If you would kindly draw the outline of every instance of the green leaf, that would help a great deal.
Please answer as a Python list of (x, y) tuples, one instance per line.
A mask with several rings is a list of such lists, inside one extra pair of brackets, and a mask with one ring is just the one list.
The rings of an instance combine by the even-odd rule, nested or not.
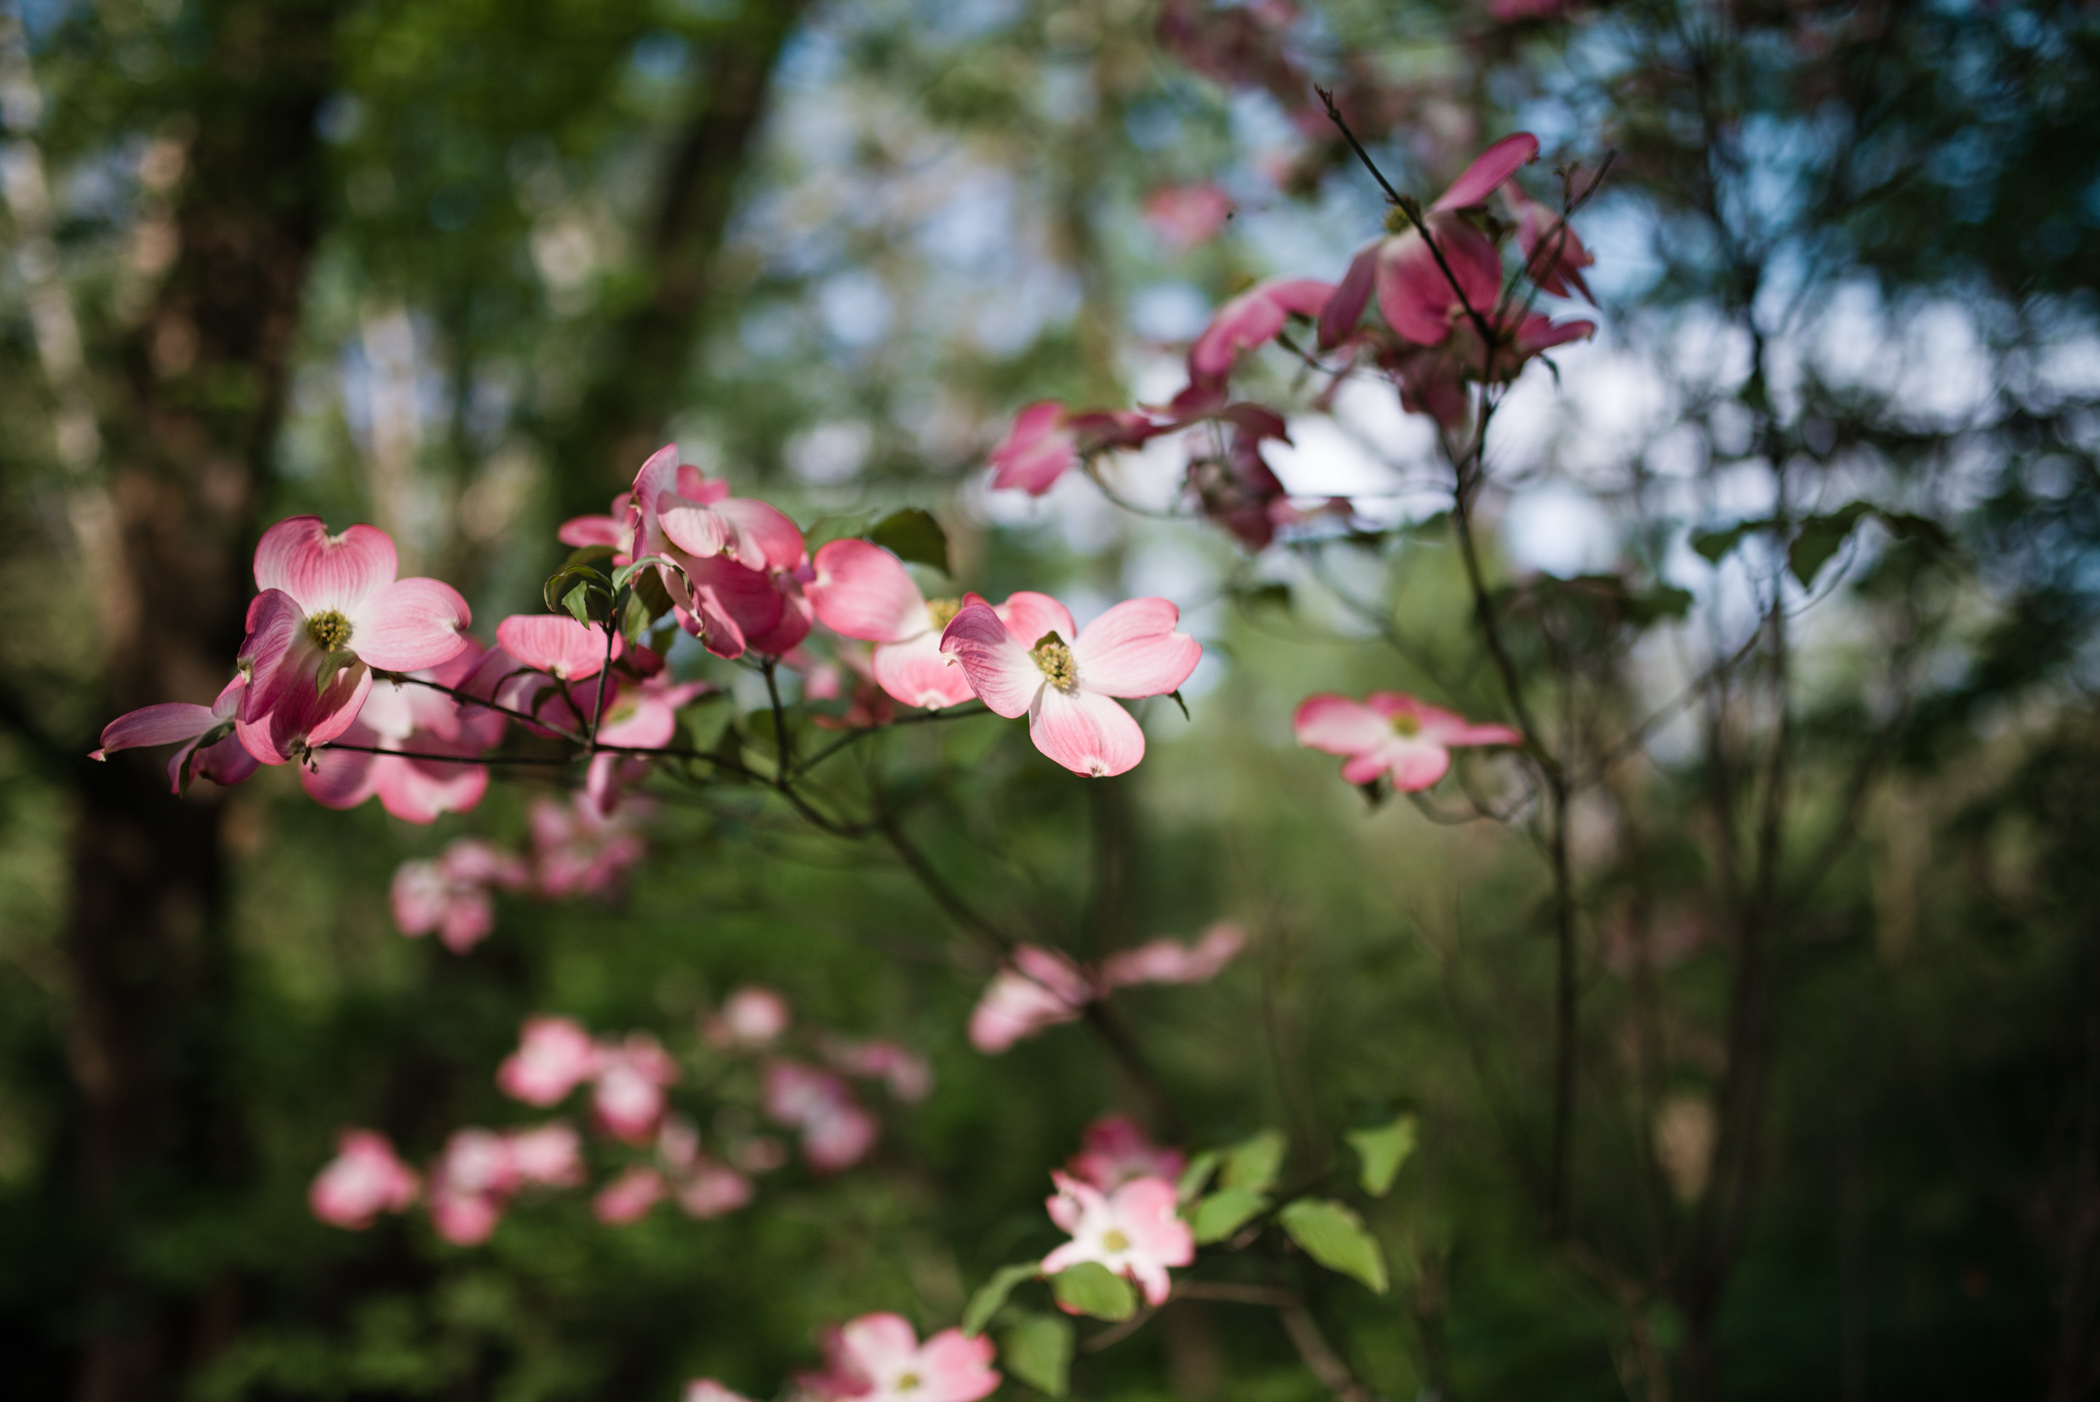
[(587, 581), (577, 583), (564, 593), (561, 602), (564, 609), (580, 623), (589, 626), (596, 611), (593, 606), (596, 601), (594, 586)]
[(1768, 523), (1761, 521), (1744, 521), (1723, 529), (1694, 531), (1689, 538), (1690, 547), (1710, 564), (1715, 565), (1736, 548), (1747, 535), (1764, 527)]
[(590, 567), (594, 573), (603, 573), (594, 567), (610, 561), (618, 552), (612, 545), (595, 544), (577, 548), (568, 555), (561, 566), (561, 573)]
[(980, 1332), (1006, 1301), (1015, 1286), (1040, 1274), (1039, 1264), (1035, 1262), (1009, 1264), (996, 1271), (987, 1283), (971, 1296), (964, 1311), (961, 1328), (966, 1335), (974, 1336)]
[(1644, 625), (1666, 618), (1681, 619), (1687, 616), (1695, 596), (1688, 590), (1670, 585), (1658, 585), (1644, 592), (1628, 594), (1623, 601), (1627, 616), (1634, 623)]
[(1130, 1284), (1097, 1262), (1082, 1262), (1051, 1277), (1053, 1292), (1058, 1302), (1070, 1310), (1104, 1320), (1117, 1321), (1129, 1318), (1136, 1310), (1137, 1298)]
[(1180, 1202), (1187, 1203), (1195, 1198), (1208, 1183), (1222, 1157), (1218, 1150), (1207, 1150), (1195, 1156), (1184, 1170), (1177, 1182), (1177, 1197)]
[(1321, 1265), (1359, 1280), (1376, 1293), (1385, 1294), (1389, 1284), (1382, 1250), (1356, 1213), (1342, 1203), (1321, 1199), (1302, 1199), (1286, 1205), (1279, 1214), (1279, 1220), (1293, 1240)]
[(648, 570), (635, 577), (632, 582), (633, 597), (645, 607), (651, 620), (660, 619), (671, 612), (674, 602), (660, 575), (655, 570)]
[(1789, 569), (1804, 588), (1809, 587), (1822, 567), (1842, 546), (1855, 529), (1860, 519), (1873, 509), (1867, 502), (1854, 501), (1835, 512), (1811, 516), (1803, 522), (1787, 553)]
[(1224, 1161), (1220, 1182), (1223, 1188), (1263, 1192), (1273, 1185), (1281, 1168), (1288, 1141), (1281, 1131), (1271, 1129), (1263, 1131), (1229, 1150)]
[(1359, 1157), (1361, 1164), (1360, 1181), (1365, 1191), (1373, 1196), (1383, 1196), (1391, 1187), (1399, 1170), (1416, 1146), (1417, 1123), (1413, 1114), (1404, 1114), (1385, 1126), (1348, 1132), (1346, 1139)]
[(1292, 605), (1292, 593), (1288, 583), (1271, 581), (1243, 589), (1237, 595), (1243, 607), (1250, 609), (1266, 606), (1279, 608), (1288, 612)]
[(864, 537), (872, 530), (876, 517), (872, 511), (848, 514), (830, 515), (817, 518), (804, 533), (806, 546), (812, 555), (825, 544), (838, 539)]
[(1168, 695), (1177, 704), (1186, 722), (1191, 720), (1190, 712), (1179, 690), (1177, 689)]
[(1073, 1352), (1074, 1332), (1070, 1323), (1061, 1317), (1029, 1313), (1002, 1332), (999, 1360), (1008, 1372), (1031, 1387), (1052, 1397), (1066, 1396), (1070, 1361)]
[(1196, 1243), (1209, 1244), (1229, 1238), (1247, 1222), (1269, 1207), (1269, 1199), (1261, 1193), (1245, 1189), (1226, 1188), (1198, 1201), (1186, 1214)]
[(1906, 541), (1913, 541), (1939, 551), (1953, 551), (1954, 540), (1940, 524), (1927, 518), (1905, 513), (1877, 512), (1879, 519), (1895, 538)]
[(868, 535), (873, 542), (890, 550), (905, 561), (929, 565), (946, 574), (950, 573), (948, 541), (944, 530), (930, 513), (918, 508), (907, 508), (891, 514), (875, 525)]

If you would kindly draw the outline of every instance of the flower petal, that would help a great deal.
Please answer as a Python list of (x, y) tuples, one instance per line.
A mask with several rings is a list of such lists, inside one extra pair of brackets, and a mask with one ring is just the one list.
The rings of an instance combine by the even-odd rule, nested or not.
[(1293, 730), (1300, 745), (1333, 754), (1354, 755), (1375, 749), (1394, 735), (1388, 718), (1374, 707), (1332, 694), (1317, 694), (1302, 702), (1293, 719)]
[(1178, 607), (1163, 598), (1138, 598), (1115, 605), (1090, 624), (1071, 645), (1082, 688), (1113, 696), (1136, 697), (1163, 695), (1177, 689), (1196, 667), (1203, 650), (1194, 638), (1176, 631)]
[(992, 485), (996, 489), (1020, 489), (1041, 496), (1078, 460), (1075, 434), (1065, 427), (1066, 407), (1053, 400), (1028, 405), (1019, 412), (1006, 438), (988, 455), (996, 470)]
[(1047, 685), (1042, 687), (1030, 714), (1030, 737), (1041, 752), (1076, 774), (1093, 777), (1111, 777), (1128, 771), (1142, 760), (1145, 749), (1143, 731), (1129, 713), (1103, 693), (1087, 690), (1069, 693)]
[(410, 671), (439, 665), (453, 658), (468, 645), (462, 634), (471, 621), (471, 613), (464, 599), (449, 585), (427, 577), (396, 581), (363, 600), (351, 613), (351, 646), (368, 665), (390, 671)]
[(1481, 153), (1431, 207), (1433, 211), (1453, 210), (1481, 204), (1518, 169), (1536, 158), (1539, 150), (1538, 138), (1528, 132), (1519, 132), (1498, 141)]
[(992, 1340), (985, 1336), (967, 1337), (957, 1328), (949, 1328), (938, 1333), (928, 1340), (919, 1354), (919, 1370), (929, 1391), (926, 1402), (977, 1402), (1000, 1386), (1001, 1375), (990, 1367), (995, 1353)]
[(1357, 253), (1320, 314), (1317, 345), (1324, 350), (1337, 346), (1353, 332), (1360, 321), (1374, 286), (1382, 240), (1369, 243)]
[(293, 597), (307, 614), (333, 609), (348, 613), (365, 597), (394, 582), (399, 564), (394, 543), (384, 531), (366, 524), (353, 525), (339, 536), (330, 537), (319, 516), (298, 516), (281, 521), (266, 531), (257, 546), (253, 573), (258, 590), (282, 589)]
[(839, 1332), (838, 1345), (855, 1369), (872, 1380), (885, 1378), (909, 1367), (914, 1360), (919, 1346), (914, 1329), (902, 1316), (887, 1312), (879, 1312), (862, 1316), (844, 1325)]
[(940, 651), (940, 635), (930, 630), (905, 642), (879, 644), (872, 653), (871, 668), (875, 681), (891, 697), (904, 704), (933, 710), (968, 701), (973, 695), (970, 679), (961, 666), (950, 664)]
[(955, 659), (976, 695), (997, 714), (1011, 719), (1028, 712), (1038, 693), (1044, 689), (1045, 675), (991, 607), (979, 601), (962, 608), (946, 627), (940, 642), (941, 653)]
[(896, 642), (931, 628), (924, 596), (898, 557), (864, 539), (838, 539), (821, 546), (815, 557), (816, 579), (805, 588), (820, 623), (843, 636), (881, 643)]
[(803, 534), (791, 519), (774, 507), (762, 501), (730, 497), (719, 502), (713, 509), (731, 524), (742, 538), (738, 554), (739, 561), (752, 568), (793, 569), (805, 561), (807, 553)]
[(1412, 792), (1429, 788), (1439, 781), (1448, 770), (1451, 762), (1449, 750), (1442, 745), (1424, 737), (1396, 738), (1394, 742), (1380, 753), (1390, 769), (1395, 788), (1403, 792)]
[(501, 621), (497, 630), (498, 644), (515, 662), (561, 679), (577, 681), (595, 676), (604, 667), (607, 649), (607, 632), (601, 624), (586, 625), (569, 616), (557, 614), (513, 615)]
[(1053, 597), (1032, 591), (1018, 591), (993, 609), (1022, 648), (1030, 648), (1047, 633), (1055, 632), (1069, 644), (1077, 637), (1078, 631), (1069, 610)]
[(212, 729), (220, 719), (211, 707), (189, 703), (162, 703), (135, 710), (117, 718), (103, 729), (100, 748), (91, 756), (99, 759), (108, 753), (124, 749), (193, 740)]

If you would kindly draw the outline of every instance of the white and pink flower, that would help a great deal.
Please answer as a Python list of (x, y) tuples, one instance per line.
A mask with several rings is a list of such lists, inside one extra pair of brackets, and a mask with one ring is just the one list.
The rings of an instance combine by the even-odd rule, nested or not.
[(806, 1389), (826, 1402), (976, 1402), (997, 1389), (1002, 1376), (991, 1366), (995, 1347), (987, 1336), (968, 1337), (955, 1327), (937, 1333), (921, 1344), (909, 1322), (894, 1313), (874, 1313), (860, 1317), (829, 1333), (825, 1340), (827, 1370), (800, 1380)]
[(319, 1172), (309, 1190), (309, 1206), (316, 1218), (335, 1226), (358, 1231), (370, 1226), (380, 1213), (405, 1211), (419, 1196), (420, 1184), (417, 1174), (399, 1159), (387, 1137), (369, 1130), (349, 1129), (338, 1135), (338, 1155)]
[(1194, 1239), (1189, 1225), (1179, 1217), (1175, 1185), (1161, 1177), (1141, 1177), (1127, 1181), (1108, 1192), (1061, 1172), (1051, 1173), (1058, 1192), (1046, 1201), (1052, 1220), (1073, 1239), (1044, 1257), (1041, 1270), (1052, 1275), (1084, 1262), (1095, 1262), (1137, 1284), (1148, 1303), (1156, 1306), (1167, 1301), (1171, 1287), (1169, 1268), (1189, 1265), (1194, 1259)]
[(1524, 737), (1511, 727), (1495, 724), (1476, 724), (1455, 713), (1422, 702), (1403, 693), (1378, 692), (1358, 702), (1332, 694), (1313, 695), (1300, 705), (1292, 722), (1300, 745), (1347, 757), (1341, 775), (1349, 784), (1368, 784), (1387, 774), (1397, 790), (1412, 792), (1432, 787), (1450, 768), (1452, 747), (1521, 745)]

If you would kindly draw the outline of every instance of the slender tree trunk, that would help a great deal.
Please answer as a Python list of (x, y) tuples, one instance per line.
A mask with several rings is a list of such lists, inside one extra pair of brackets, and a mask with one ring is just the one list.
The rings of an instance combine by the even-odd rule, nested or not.
[(617, 325), (596, 361), (578, 411), (552, 436), (562, 501), (569, 512), (603, 512), (607, 497), (629, 485), (643, 458), (659, 444), (715, 286), (717, 257), (758, 128), (765, 114), (779, 55), (807, 7), (807, 0), (770, 0), (746, 5), (707, 48), (696, 110), (673, 142), (661, 189), (657, 218), (645, 244), (651, 295)]
[[(314, 115), (329, 85), (336, 0), (221, 0), (194, 16), (211, 45), (183, 119), (194, 133), (176, 220), (182, 249), (140, 330), (125, 346), (106, 422), (116, 546), (110, 576), (93, 582), (106, 598), (108, 713), (168, 699), (208, 701), (230, 675), (243, 631), (248, 559), (323, 199)], [(68, 950), (74, 989), (69, 1053), (80, 1097), (81, 1186), (98, 1241), (76, 1388), (78, 1402), (137, 1402), (179, 1396), (186, 1374), (231, 1332), (239, 1306), (230, 1268), (204, 1269), (202, 1285), (178, 1287), (141, 1280), (119, 1246), (171, 1216), (178, 1192), (227, 1192), (242, 1171), (242, 1142), (225, 1044), (232, 1025), (219, 802), (204, 793), (178, 801), (155, 760), (129, 754), (78, 771)]]

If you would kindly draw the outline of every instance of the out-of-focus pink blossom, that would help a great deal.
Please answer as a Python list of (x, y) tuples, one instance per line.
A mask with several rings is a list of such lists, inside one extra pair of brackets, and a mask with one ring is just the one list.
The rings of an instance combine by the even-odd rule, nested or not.
[(585, 1180), (580, 1138), (572, 1126), (562, 1121), (554, 1121), (537, 1127), (513, 1132), (509, 1135), (510, 1154), (518, 1185), (522, 1187), (580, 1187)]
[[(624, 679), (611, 686), (596, 736), (599, 745), (628, 749), (660, 749), (669, 745), (677, 735), (677, 711), (715, 688), (705, 681), (674, 682), (662, 671), (639, 680)], [(648, 759), (604, 749), (589, 762), (585, 792), (600, 813), (609, 815), (617, 806), (621, 785), (639, 782), (651, 772)]]
[(787, 1158), (787, 1149), (778, 1139), (765, 1135), (756, 1135), (735, 1142), (728, 1151), (729, 1161), (740, 1171), (750, 1174), (762, 1174), (774, 1171), (785, 1165)]
[(1215, 977), (1245, 946), (1245, 932), (1236, 924), (1220, 923), (1208, 928), (1192, 947), (1165, 937), (1110, 956), (1102, 965), (1102, 981), (1109, 987), (1148, 983), (1189, 984), (1206, 982)]
[(1186, 1156), (1179, 1150), (1154, 1144), (1137, 1123), (1126, 1116), (1114, 1115), (1095, 1120), (1084, 1132), (1081, 1149), (1066, 1165), (1072, 1177), (1108, 1194), (1129, 1181), (1150, 1177), (1176, 1183), (1186, 1166)]
[(1083, 1262), (1095, 1262), (1136, 1282), (1150, 1305), (1164, 1304), (1172, 1288), (1168, 1268), (1189, 1265), (1195, 1257), (1191, 1227), (1179, 1217), (1175, 1184), (1158, 1177), (1142, 1177), (1127, 1181), (1106, 1194), (1091, 1184), (1053, 1170), (1052, 1177), (1059, 1191), (1046, 1201), (1051, 1219), (1074, 1239), (1045, 1256), (1041, 1270), (1052, 1275)]
[(925, 1099), (932, 1087), (932, 1070), (924, 1058), (890, 1041), (874, 1040), (859, 1042), (832, 1040), (824, 1046), (826, 1058), (838, 1069), (851, 1076), (884, 1080), (893, 1096), (906, 1103), (916, 1103)]
[(785, 999), (773, 989), (757, 986), (748, 986), (734, 991), (725, 1001), (720, 1010), (706, 1019), (703, 1035), (710, 1045), (727, 1050), (749, 1050), (768, 1046), (786, 1031), (791, 1021), (791, 1012)]
[(712, 1378), (702, 1378), (689, 1381), (683, 1393), (683, 1402), (751, 1402), (751, 1400), (735, 1392)]
[(1157, 236), (1173, 251), (1183, 252), (1207, 241), (1219, 232), (1233, 212), (1233, 200), (1215, 184), (1205, 183), (1160, 188), (1147, 197), (1144, 217)]
[(859, 1317), (825, 1336), (827, 1367), (823, 1374), (806, 1376), (799, 1380), (806, 1390), (829, 1402), (976, 1402), (998, 1388), (1001, 1375), (991, 1367), (995, 1348), (987, 1336), (966, 1337), (958, 1328), (943, 1330), (921, 1345), (911, 1325), (897, 1314), (877, 1313)]
[(1319, 317), (1335, 289), (1333, 284), (1310, 279), (1274, 279), (1257, 285), (1222, 305), (1188, 351), (1188, 367), (1192, 384), (1221, 381), (1229, 377), (1240, 355), (1277, 337), (1293, 313), (1313, 320)]
[(599, 1049), (586, 1030), (572, 1019), (553, 1016), (533, 1016), (523, 1023), (519, 1047), (500, 1064), (495, 1080), (504, 1093), (532, 1105), (546, 1107), (561, 1101), (578, 1085), (594, 1077), (599, 1069)]
[(863, 1158), (872, 1147), (880, 1129), (875, 1121), (853, 1098), (845, 1083), (831, 1072), (780, 1059), (767, 1065), (762, 1081), (762, 1099), (766, 1114), (778, 1123), (799, 1130), (803, 1152), (812, 1167), (820, 1172), (834, 1172)]
[(1125, 773), (1141, 761), (1145, 747), (1142, 728), (1114, 699), (1162, 695), (1175, 691), (1195, 668), (1202, 651), (1196, 640), (1177, 631), (1178, 609), (1164, 598), (1133, 599), (1114, 606), (1081, 631), (1062, 604), (1041, 595), (1013, 596), (1004, 618), (973, 594), (944, 631), (940, 649), (958, 662), (980, 699), (995, 713), (1010, 718), (1028, 715), (1031, 740), (1041, 752), (1078, 775), (1104, 777)]
[(600, 1122), (613, 1134), (632, 1143), (645, 1143), (656, 1130), (666, 1108), (665, 1088), (678, 1079), (678, 1067), (655, 1038), (638, 1032), (621, 1043), (598, 1045), (593, 1109)]
[(1374, 692), (1359, 703), (1330, 693), (1309, 697), (1298, 709), (1293, 724), (1300, 745), (1347, 757), (1341, 775), (1351, 784), (1367, 784), (1389, 773), (1395, 788), (1415, 792), (1433, 786), (1449, 768), (1451, 747), (1522, 744), (1522, 734), (1504, 725), (1471, 723), (1458, 714), (1432, 706), (1402, 693)]
[(482, 1129), (468, 1128), (454, 1132), (431, 1173), (430, 1209), (434, 1227), (442, 1238), (456, 1245), (474, 1245), (486, 1240), (501, 1219), (504, 1200), (520, 1183), (511, 1141), (506, 1136)]
[(696, 1218), (706, 1219), (729, 1214), (749, 1204), (755, 1192), (750, 1182), (740, 1173), (702, 1153), (697, 1132), (681, 1117), (667, 1118), (658, 1135), (658, 1153), (671, 1193), (683, 1211)]
[(490, 887), (520, 890), (530, 881), (530, 870), (521, 859), (504, 854), (475, 839), (458, 839), (436, 860), (413, 860), (403, 863), (394, 874), (390, 892), (392, 913), (398, 930), (409, 938), (436, 932), (447, 949), (461, 955), (492, 931), (494, 918)]
[(247, 682), (236, 717), (236, 732), (249, 753), (264, 764), (304, 757), (308, 748), (339, 736), (355, 718), (371, 679), (367, 668), (409, 672), (447, 662), (465, 645), (462, 635), (472, 616), (465, 602), (453, 588), (431, 578), (396, 579), (398, 560), (392, 539), (374, 527), (359, 524), (331, 537), (317, 516), (282, 520), (263, 534), (254, 559), (254, 578), (260, 592), (251, 605), (240, 659)]
[(205, 778), (224, 786), (236, 785), (252, 775), (259, 764), (234, 735), (235, 720), (246, 683), (245, 676), (237, 676), (226, 685), (210, 707), (191, 703), (160, 703), (129, 712), (106, 725), (91, 758), (104, 761), (109, 753), (129, 748), (180, 744), (167, 765), (171, 791), (180, 794), (191, 778)]
[(1006, 437), (989, 455), (995, 471), (992, 486), (996, 489), (1019, 489), (1038, 496), (1048, 491), (1062, 475), (1087, 455), (1108, 448), (1138, 448), (1164, 428), (1139, 411), (1090, 411), (1075, 413), (1056, 401), (1041, 401), (1020, 409)]
[[(490, 778), (486, 766), (461, 762), (491, 749), (501, 741), (506, 723), (503, 714), (479, 705), (465, 704), (430, 686), (376, 679), (354, 722), (336, 741), (362, 749), (318, 749), (300, 775), (308, 795), (329, 808), (349, 809), (377, 794), (390, 816), (426, 825), (445, 813), (470, 811), (484, 795)], [(451, 688), (461, 688), (481, 665), (482, 649), (468, 637), (458, 655), (441, 665), (409, 674), (416, 679)], [(372, 749), (398, 752), (373, 755)]]
[(1023, 944), (1014, 951), (1011, 965), (998, 971), (973, 1011), (969, 1026), (971, 1044), (987, 1054), (995, 1054), (1052, 1026), (1076, 1021), (1101, 991), (1097, 983), (1066, 956), (1037, 946)]
[(663, 1177), (656, 1169), (636, 1164), (625, 1170), (597, 1193), (593, 1201), (593, 1212), (599, 1222), (609, 1225), (619, 1225), (638, 1220), (666, 1195), (666, 1187)]
[(402, 1212), (416, 1200), (420, 1189), (417, 1175), (397, 1157), (387, 1137), (365, 1129), (344, 1130), (338, 1137), (338, 1154), (316, 1177), (309, 1191), (309, 1208), (318, 1219), (351, 1230), (363, 1230), (382, 1212)]
[(567, 804), (549, 797), (536, 801), (530, 814), (536, 882), (541, 893), (551, 897), (609, 893), (617, 887), (623, 873), (646, 855), (646, 846), (635, 825), (647, 812), (639, 800), (629, 800), (610, 815), (600, 810), (587, 793), (577, 792)]
[(1595, 260), (1571, 225), (1566, 224), (1560, 215), (1532, 198), (1513, 182), (1501, 190), (1516, 222), (1518, 241), (1525, 255), (1527, 271), (1542, 290), (1559, 297), (1578, 296), (1595, 304), (1581, 270), (1593, 265)]
[(1499, 23), (1510, 24), (1531, 19), (1543, 20), (1550, 19), (1572, 8), (1572, 0), (1488, 0), (1488, 13)]

